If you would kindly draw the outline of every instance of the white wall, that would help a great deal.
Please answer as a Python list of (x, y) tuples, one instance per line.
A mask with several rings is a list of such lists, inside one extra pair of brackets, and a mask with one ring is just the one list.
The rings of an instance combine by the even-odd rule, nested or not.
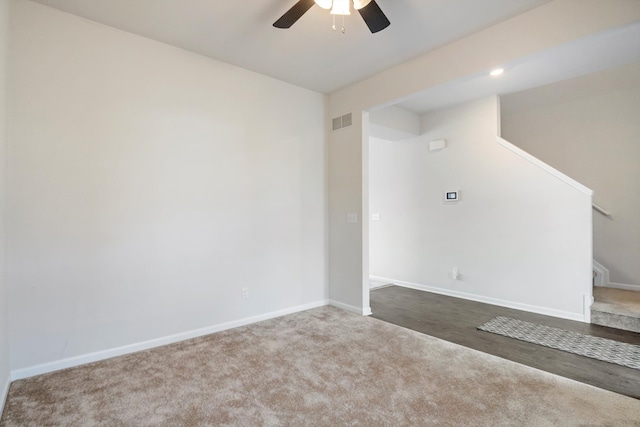
[(638, 139), (640, 132), (640, 63), (634, 64), (502, 97), (502, 135), (521, 148), (595, 190), (594, 202), (613, 213), (610, 219), (593, 211), (594, 258), (610, 270), (611, 281), (623, 284), (640, 285), (640, 146)]
[(1, 415), (9, 383), (9, 345), (7, 320), (8, 322), (7, 284), (6, 280), (5, 239), (5, 178), (7, 123), (6, 104), (7, 70), (8, 31), (9, 17), (9, 0), (0, 0), (0, 415)]
[[(498, 101), (496, 96), (428, 114), (422, 117), (422, 136), (396, 143), (372, 139), (370, 151), (370, 212), (381, 214), (381, 221), (371, 221), (370, 252), (370, 269), (372, 276), (446, 293), (494, 302), (575, 319), (583, 319), (583, 295), (590, 295), (591, 223), (590, 197), (568, 185), (496, 143), (498, 128)], [(440, 151), (429, 152), (429, 141), (447, 139), (447, 147)], [(444, 202), (444, 191), (459, 190), (459, 202)], [(459, 267), (460, 280), (452, 280), (452, 267)]]
[(369, 113), (369, 132), (370, 136), (393, 141), (418, 136), (420, 132), (420, 118), (418, 114), (407, 110), (397, 106), (390, 106)]
[[(328, 295), (326, 276), (325, 96), (144, 38), (103, 26), (23, 0), (14, 1), (11, 19), (11, 76), (8, 172), (9, 285), (12, 369), (32, 368), (36, 365), (283, 310), (324, 303)], [(249, 287), (250, 299), (240, 300), (242, 287)]]
[[(499, 64), (508, 62), (585, 36), (640, 20), (640, 2), (633, 0), (555, 0), (540, 7), (430, 52), (333, 93), (329, 96), (329, 116), (333, 117), (351, 111), (356, 118), (362, 112), (376, 107), (392, 105), (412, 95), (449, 81), (489, 70)], [(347, 132), (330, 133), (329, 142), (332, 151), (329, 167), (330, 192), (339, 191), (339, 197), (330, 194), (329, 217), (339, 219), (356, 206), (364, 218), (369, 214), (364, 192), (368, 185), (368, 176), (362, 177), (360, 163), (369, 161), (361, 156), (367, 152), (354, 146), (368, 142), (368, 135), (355, 127)], [(366, 248), (359, 254), (367, 230), (344, 234), (344, 225), (339, 221), (331, 221), (329, 227), (330, 252), (329, 264), (345, 267), (333, 271), (330, 295), (332, 299), (368, 309), (368, 301), (359, 288), (368, 287), (368, 278), (362, 276), (362, 266), (368, 255)], [(345, 266), (341, 263), (345, 259), (357, 259), (361, 261)], [(352, 184), (363, 181), (361, 186)]]

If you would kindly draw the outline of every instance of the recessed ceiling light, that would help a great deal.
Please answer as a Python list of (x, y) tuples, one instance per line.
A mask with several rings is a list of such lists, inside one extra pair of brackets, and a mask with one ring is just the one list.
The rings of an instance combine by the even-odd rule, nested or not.
[(495, 77), (500, 75), (503, 74), (504, 70), (503, 68), (499, 68), (492, 70), (490, 73), (491, 76)]

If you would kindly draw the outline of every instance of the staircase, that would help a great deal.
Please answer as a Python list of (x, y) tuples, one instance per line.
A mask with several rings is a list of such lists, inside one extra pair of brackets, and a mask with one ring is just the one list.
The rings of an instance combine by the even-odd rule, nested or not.
[(636, 332), (640, 333), (640, 291), (635, 291), (610, 288), (598, 286), (594, 286), (594, 297), (595, 301), (591, 307), (591, 323), (604, 326)]

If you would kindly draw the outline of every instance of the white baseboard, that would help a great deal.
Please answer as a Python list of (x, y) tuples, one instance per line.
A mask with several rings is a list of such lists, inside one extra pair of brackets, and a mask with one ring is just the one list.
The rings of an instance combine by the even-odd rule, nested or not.
[(594, 303), (594, 299), (593, 294), (589, 295), (583, 295), (583, 302), (584, 320), (582, 320), (586, 323), (591, 323), (591, 307)]
[(594, 286), (604, 286), (606, 287), (609, 283), (609, 270), (593, 258), (592, 263), (592, 268), (596, 275), (594, 282)]
[(372, 314), (370, 307), (362, 308), (355, 306), (347, 304), (334, 300), (330, 300), (329, 305), (348, 311), (354, 313), (367, 316)]
[(610, 282), (610, 273), (608, 269), (594, 259), (592, 265), (593, 265), (593, 269), (597, 274), (595, 282), (594, 281), (595, 286), (635, 291), (640, 291), (640, 285), (625, 284), (613, 282)]
[(3, 387), (0, 391), (0, 416), (1, 418), (3, 412), (7, 397), (11, 381), (11, 377), (8, 377)]
[(550, 308), (526, 304), (505, 300), (473, 294), (442, 288), (391, 279), (372, 276), (372, 279), (379, 280), (386, 280), (396, 285), (413, 289), (444, 295), (479, 302), (510, 308), (541, 314), (545, 315), (588, 323), (584, 313), (576, 313), (563, 311)]
[(370, 290), (381, 289), (387, 287), (392, 286), (392, 284), (386, 283), (385, 284), (381, 284), (375, 285), (370, 286)]
[(115, 348), (105, 350), (55, 361), (11, 371), (11, 380), (17, 380), (81, 365), (153, 348), (210, 334), (282, 316), (315, 308), (328, 305), (330, 300), (322, 300), (316, 302), (292, 307), (259, 315), (206, 327), (181, 333)]
[(385, 287), (392, 286), (388, 283), (383, 281), (378, 281), (370, 277), (369, 280), (369, 287), (371, 290)]
[(624, 284), (612, 282), (607, 283), (609, 284), (602, 286), (605, 287), (618, 289), (636, 291), (640, 292), (640, 285)]

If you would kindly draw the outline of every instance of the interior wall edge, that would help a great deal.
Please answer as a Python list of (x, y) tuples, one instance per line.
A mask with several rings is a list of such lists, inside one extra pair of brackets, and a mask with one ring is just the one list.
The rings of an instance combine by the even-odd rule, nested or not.
[(8, 130), (7, 93), (9, 88), (8, 80), (9, 20), (11, 9), (9, 0), (0, 0), (0, 388), (0, 417), (4, 409), (11, 379), (10, 378), (9, 336), (8, 315), (9, 305), (7, 301), (8, 290), (6, 248), (6, 185)]
[(6, 402), (6, 398), (7, 400), (10, 385), (11, 381), (11, 377), (8, 377), (4, 384), (2, 389), (0, 392), (0, 416), (1, 418)]

